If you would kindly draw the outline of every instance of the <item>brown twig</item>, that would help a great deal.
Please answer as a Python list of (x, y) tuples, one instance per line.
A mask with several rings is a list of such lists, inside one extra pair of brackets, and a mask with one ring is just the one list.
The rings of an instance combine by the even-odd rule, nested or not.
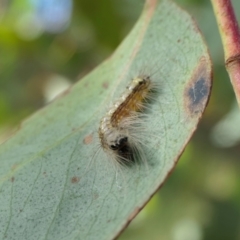
[(231, 0), (211, 0), (215, 15), (218, 25), (223, 45), (225, 57), (225, 64), (235, 92), (236, 96), (239, 105), (240, 107), (240, 32), (237, 20), (232, 5)]

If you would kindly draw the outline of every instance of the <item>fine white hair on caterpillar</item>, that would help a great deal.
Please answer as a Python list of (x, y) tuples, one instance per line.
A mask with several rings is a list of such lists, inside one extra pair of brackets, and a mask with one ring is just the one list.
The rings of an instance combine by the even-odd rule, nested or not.
[(122, 165), (127, 165), (132, 164), (138, 160), (146, 162), (145, 156), (143, 150), (143, 137), (146, 131), (143, 126), (145, 121), (146, 111), (151, 103), (153, 101), (158, 90), (157, 84), (153, 82), (149, 75), (142, 75), (133, 79), (122, 94), (114, 103), (100, 121), (100, 125), (98, 130), (98, 134), (100, 142), (100, 146), (113, 161)]

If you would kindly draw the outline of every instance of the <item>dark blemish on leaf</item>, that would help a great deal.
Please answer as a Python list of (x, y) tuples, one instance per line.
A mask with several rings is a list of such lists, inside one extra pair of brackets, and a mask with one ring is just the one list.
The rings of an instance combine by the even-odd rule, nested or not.
[(190, 87), (188, 94), (190, 99), (192, 103), (192, 105), (199, 105), (205, 97), (207, 97), (209, 91), (208, 90), (208, 86), (207, 86), (204, 78), (202, 77), (198, 79), (192, 87), (191, 89)]
[(104, 89), (108, 89), (109, 85), (109, 83), (108, 82), (104, 82), (102, 85), (102, 86)]
[(80, 179), (79, 177), (74, 176), (73, 178), (72, 176), (71, 183), (78, 183)]
[(15, 180), (15, 178), (13, 176), (11, 179), (11, 182), (14, 182)]
[(177, 42), (180, 43), (181, 41), (181, 39), (178, 39)]
[(98, 199), (99, 195), (99, 194), (95, 192), (93, 195), (94, 200)]
[(85, 136), (84, 141), (83, 139), (83, 143), (87, 145), (92, 143), (93, 139), (93, 138), (92, 134)]
[(193, 74), (193, 75), (188, 83), (184, 93), (185, 97), (184, 97), (187, 110), (191, 116), (194, 116), (200, 113), (202, 113), (205, 108), (207, 102), (209, 97), (209, 95), (211, 88), (211, 66), (207, 66), (206, 63), (205, 58), (201, 59), (199, 64)]

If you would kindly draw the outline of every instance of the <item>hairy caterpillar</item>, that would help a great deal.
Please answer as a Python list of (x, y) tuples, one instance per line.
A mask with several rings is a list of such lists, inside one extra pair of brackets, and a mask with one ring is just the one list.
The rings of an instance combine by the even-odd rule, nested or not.
[(144, 131), (141, 125), (143, 121), (144, 111), (149, 103), (152, 98), (153, 100), (153, 94), (157, 89), (156, 84), (153, 83), (149, 76), (140, 76), (133, 79), (126, 89), (120, 97), (112, 106), (106, 114), (101, 120), (98, 132), (99, 137), (101, 146), (106, 153), (110, 155), (116, 161), (121, 164), (127, 164), (132, 163), (138, 158), (142, 156), (142, 141), (138, 137), (138, 132)]

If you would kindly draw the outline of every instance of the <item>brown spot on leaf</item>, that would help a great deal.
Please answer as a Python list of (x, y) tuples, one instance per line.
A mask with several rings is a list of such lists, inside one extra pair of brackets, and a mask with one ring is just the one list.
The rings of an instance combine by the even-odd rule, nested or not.
[(79, 177), (74, 176), (73, 178), (72, 176), (71, 183), (78, 183), (80, 179)]
[(88, 144), (87, 145), (92, 143), (93, 139), (93, 138), (92, 134), (90, 134), (86, 136), (85, 137), (83, 141), (84, 144)]
[(104, 89), (107, 89), (109, 86), (108, 82), (104, 82), (102, 85)]
[(11, 179), (11, 182), (14, 182), (15, 180), (15, 178), (13, 176)]
[(185, 89), (184, 96), (184, 97), (186, 108), (190, 116), (194, 116), (200, 114), (198, 113), (202, 113), (205, 108), (207, 102), (209, 97), (209, 95), (211, 88), (211, 66), (208, 66), (206, 60), (205, 62), (205, 58), (201, 59), (199, 64), (195, 70), (192, 76)]

